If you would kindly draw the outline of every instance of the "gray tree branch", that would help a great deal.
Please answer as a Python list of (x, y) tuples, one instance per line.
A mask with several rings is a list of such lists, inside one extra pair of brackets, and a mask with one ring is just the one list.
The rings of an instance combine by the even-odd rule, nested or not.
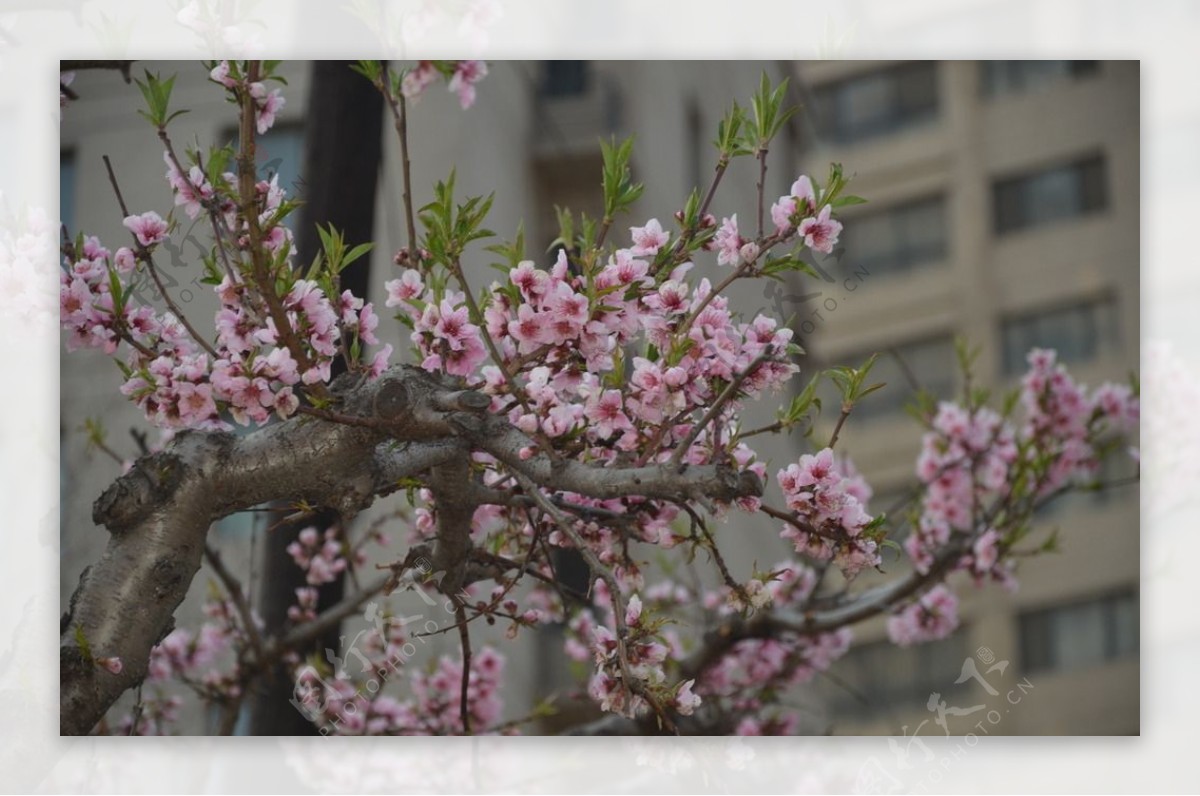
[[(382, 495), (396, 490), (400, 479), (431, 473), (441, 512), (467, 533), (438, 535), (444, 557), (464, 564), (470, 551), (469, 520), (479, 496), (465, 474), (471, 451), (482, 449), (541, 488), (603, 498), (633, 495), (654, 498), (730, 500), (763, 492), (760, 478), (724, 465), (681, 468), (664, 465), (637, 467), (602, 466), (552, 460), (544, 451), (522, 460), (520, 450), (535, 443), (501, 418), (485, 414), (489, 402), (484, 396), (414, 368), (393, 368), (373, 382), (351, 375), (335, 380), (330, 392), (338, 403), (336, 415), (356, 421), (348, 424), (303, 414), (242, 437), (223, 432), (183, 432), (163, 451), (144, 457), (104, 492), (93, 506), (93, 520), (112, 534), (101, 560), (86, 570), (72, 598), (60, 641), (60, 732), (65, 735), (86, 734), (125, 690), (137, 686), (146, 677), (150, 651), (172, 628), (174, 614), (201, 565), (208, 527), (221, 517), (270, 501), (291, 501), (332, 509), (349, 519)], [(96, 663), (97, 657), (121, 658), (123, 670), (115, 675)], [(268, 640), (265, 649), (274, 650), (280, 640)]]

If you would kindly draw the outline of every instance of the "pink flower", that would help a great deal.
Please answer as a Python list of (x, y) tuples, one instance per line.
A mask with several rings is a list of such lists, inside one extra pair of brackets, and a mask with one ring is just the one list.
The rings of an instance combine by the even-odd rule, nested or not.
[(770, 208), (771, 217), (777, 232), (782, 232), (792, 226), (791, 217), (796, 213), (797, 205), (795, 197), (791, 196), (782, 196)]
[(589, 400), (585, 412), (597, 439), (609, 439), (614, 433), (628, 431), (634, 427), (623, 411), (621, 391), (616, 390), (607, 390), (600, 394), (592, 396)]
[(678, 710), (683, 716), (692, 715), (694, 711), (702, 702), (701, 697), (692, 692), (692, 688), (695, 683), (695, 679), (690, 679), (681, 684), (675, 696), (675, 703)]
[(486, 62), (479, 60), (466, 60), (458, 62), (453, 76), (448, 85), (448, 89), (458, 95), (461, 107), (465, 110), (474, 104), (476, 97), (475, 85), (483, 79), (488, 73)]
[(815, 194), (811, 180), (805, 175), (801, 175), (793, 184), (789, 195), (780, 197), (771, 207), (771, 216), (777, 232), (782, 232), (793, 226), (793, 219), (797, 213), (808, 214), (812, 213), (815, 208)]
[(136, 268), (136, 261), (132, 251), (127, 247), (120, 247), (115, 254), (113, 259), (113, 263), (118, 273), (125, 275), (130, 273)]
[(642, 227), (631, 227), (631, 233), (634, 245), (630, 252), (636, 257), (656, 255), (662, 246), (666, 245), (670, 237), (669, 233), (665, 232), (656, 218), (652, 218)]
[(742, 263), (753, 263), (758, 257), (760, 252), (759, 247), (755, 242), (751, 241), (745, 243), (739, 250), (739, 258)]
[(528, 300), (535, 300), (542, 296), (549, 282), (549, 274), (542, 270), (536, 268), (532, 261), (522, 261), (509, 274), (510, 281), (519, 288), (523, 296)]
[(739, 234), (736, 214), (723, 220), (714, 237), (714, 243), (718, 252), (718, 264), (726, 266), (736, 266), (741, 264), (741, 248), (746, 242)]
[(833, 247), (836, 243), (842, 227), (841, 223), (830, 218), (831, 208), (827, 204), (816, 217), (808, 218), (801, 222), (798, 231), (800, 235), (811, 249), (828, 254), (832, 252)]
[(260, 82), (251, 83), (249, 88), (251, 96), (256, 102), (256, 127), (259, 134), (265, 134), (275, 123), (277, 112), (283, 108), (286, 102), (280, 89), (274, 89), (268, 92), (264, 84)]
[(383, 373), (388, 367), (390, 357), (393, 351), (393, 346), (390, 344), (385, 344), (374, 356), (368, 371), (371, 377), (377, 377)]
[(236, 84), (234, 80), (230, 77), (230, 65), (228, 60), (222, 60), (210, 71), (210, 79), (228, 88), (233, 88)]
[(466, 377), (473, 375), (476, 369), (487, 357), (487, 351), (479, 335), (478, 326), (468, 325), (472, 331), (471, 335), (462, 339), (462, 346), (458, 351), (449, 351), (444, 366), (448, 374)]
[(977, 573), (982, 574), (989, 572), (996, 564), (999, 558), (999, 548), (1000, 534), (994, 529), (989, 529), (977, 539), (973, 546), (972, 550), (974, 557), (974, 568)]
[(399, 279), (391, 280), (384, 284), (388, 297), (385, 303), (387, 307), (400, 306), (403, 302), (421, 295), (424, 289), (424, 284), (420, 273), (413, 269), (406, 269)]
[(140, 215), (132, 215), (125, 218), (123, 223), (125, 227), (134, 233), (139, 243), (143, 246), (149, 246), (154, 245), (166, 239), (168, 224), (155, 212), (149, 211)]
[(577, 336), (588, 319), (588, 302), (587, 297), (574, 291), (566, 282), (559, 282), (552, 293), (545, 298), (546, 313), (549, 317), (550, 342), (557, 344)]
[(401, 85), (401, 91), (405, 98), (411, 101), (417, 100), (427, 87), (437, 79), (438, 73), (436, 68), (431, 61), (421, 60), (415, 69), (410, 70), (404, 75)]
[(791, 185), (791, 196), (796, 198), (802, 208), (809, 212), (815, 209), (816, 198), (814, 189), (810, 178), (806, 175), (802, 175)]
[(508, 332), (511, 337), (518, 342), (518, 351), (522, 354), (530, 353), (545, 344), (551, 341), (552, 333), (548, 327), (546, 315), (536, 312), (529, 304), (521, 304), (518, 308), (517, 319), (510, 321), (508, 325)]
[(639, 596), (635, 594), (627, 602), (625, 614), (625, 622), (627, 626), (634, 627), (638, 625), (642, 610), (642, 603)]
[(900, 646), (909, 646), (915, 643), (921, 643), (945, 638), (958, 627), (957, 599), (946, 586), (939, 584), (913, 602), (887, 619), (887, 632), (891, 641)]

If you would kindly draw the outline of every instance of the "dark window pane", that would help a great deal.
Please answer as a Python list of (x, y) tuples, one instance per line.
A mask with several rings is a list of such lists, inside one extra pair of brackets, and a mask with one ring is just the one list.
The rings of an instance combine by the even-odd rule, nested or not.
[(960, 675), (964, 659), (968, 656), (965, 634), (961, 628), (947, 639), (911, 647), (898, 647), (887, 641), (873, 642), (854, 648), (836, 665), (839, 683), (828, 685), (834, 715), (866, 716), (900, 706), (924, 705), (932, 692), (947, 693)]
[(1066, 80), (1086, 78), (1099, 72), (1099, 64), (1095, 61), (1072, 61), (1030, 60), (1026, 61), (986, 61), (981, 63), (981, 84), (984, 95), (991, 96), (1029, 92)]
[(1103, 210), (1107, 204), (1105, 168), (1103, 159), (1097, 156), (1035, 172), (997, 180), (993, 185), (994, 226), (997, 233), (1002, 234), (1039, 226)]
[(1136, 654), (1138, 649), (1138, 599), (1136, 593), (1128, 591), (1080, 602), (1025, 612), (1019, 618), (1023, 668), (1027, 672), (1045, 670), (1078, 668), (1108, 662)]
[(862, 267), (872, 275), (903, 271), (944, 258), (947, 248), (947, 232), (945, 220), (945, 204), (942, 197), (921, 200), (856, 217), (847, 228), (846, 249), (848, 260), (854, 267)]
[(278, 185), (286, 191), (289, 198), (296, 198), (300, 193), (304, 154), (304, 135), (302, 126), (292, 124), (275, 127), (258, 137), (256, 154), (259, 162), (259, 172), (267, 178), (274, 174), (278, 175)]
[(586, 92), (589, 79), (589, 62), (583, 61), (558, 60), (543, 62), (541, 93), (547, 97), (561, 97), (576, 96)]
[(1059, 360), (1067, 364), (1086, 362), (1117, 346), (1116, 307), (1110, 298), (1076, 304), (1045, 311), (1017, 316), (1002, 321), (1003, 359), (1005, 374), (1012, 375), (1023, 373), (1027, 366), (1026, 356), (1031, 347), (1050, 348), (1058, 352)]
[(822, 138), (831, 142), (846, 144), (897, 131), (933, 118), (937, 111), (937, 65), (929, 61), (905, 64), (827, 84), (815, 90), (815, 121)]

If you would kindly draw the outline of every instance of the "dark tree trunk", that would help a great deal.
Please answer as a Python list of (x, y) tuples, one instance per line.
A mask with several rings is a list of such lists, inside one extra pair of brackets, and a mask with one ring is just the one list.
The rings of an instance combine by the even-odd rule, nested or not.
[[(367, 80), (351, 70), (348, 61), (317, 61), (313, 63), (305, 120), (305, 154), (300, 191), (304, 204), (296, 234), (298, 266), (306, 267), (321, 249), (316, 225), (332, 224), (342, 232), (349, 247), (372, 240), (378, 176), (382, 160), (383, 98)], [(277, 528), (266, 536), (263, 552), (263, 578), (258, 605), (268, 635), (277, 634), (287, 622), (287, 608), (295, 603), (295, 589), (307, 585), (304, 576), (285, 549), (306, 525), (324, 528), (337, 519), (330, 514), (292, 526)], [(262, 682), (253, 700), (250, 731), (254, 735), (315, 735), (315, 729), (291, 703), (293, 685), (281, 666)], [(341, 273), (342, 287), (361, 297), (367, 296), (369, 281), (369, 258), (362, 258)], [(319, 612), (341, 601), (344, 590), (343, 579), (320, 588)], [(339, 630), (335, 628), (313, 646), (315, 651), (339, 650)]]

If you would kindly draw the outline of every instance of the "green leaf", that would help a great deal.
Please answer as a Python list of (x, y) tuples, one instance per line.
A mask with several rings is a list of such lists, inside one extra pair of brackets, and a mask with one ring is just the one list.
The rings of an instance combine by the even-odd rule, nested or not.
[(836, 209), (842, 207), (858, 205), (867, 203), (868, 200), (858, 196), (852, 195), (847, 195), (838, 197), (830, 203), (832, 207)]
[(341, 265), (339, 272), (364, 255), (373, 249), (374, 243), (368, 242), (355, 246), (346, 253)]

